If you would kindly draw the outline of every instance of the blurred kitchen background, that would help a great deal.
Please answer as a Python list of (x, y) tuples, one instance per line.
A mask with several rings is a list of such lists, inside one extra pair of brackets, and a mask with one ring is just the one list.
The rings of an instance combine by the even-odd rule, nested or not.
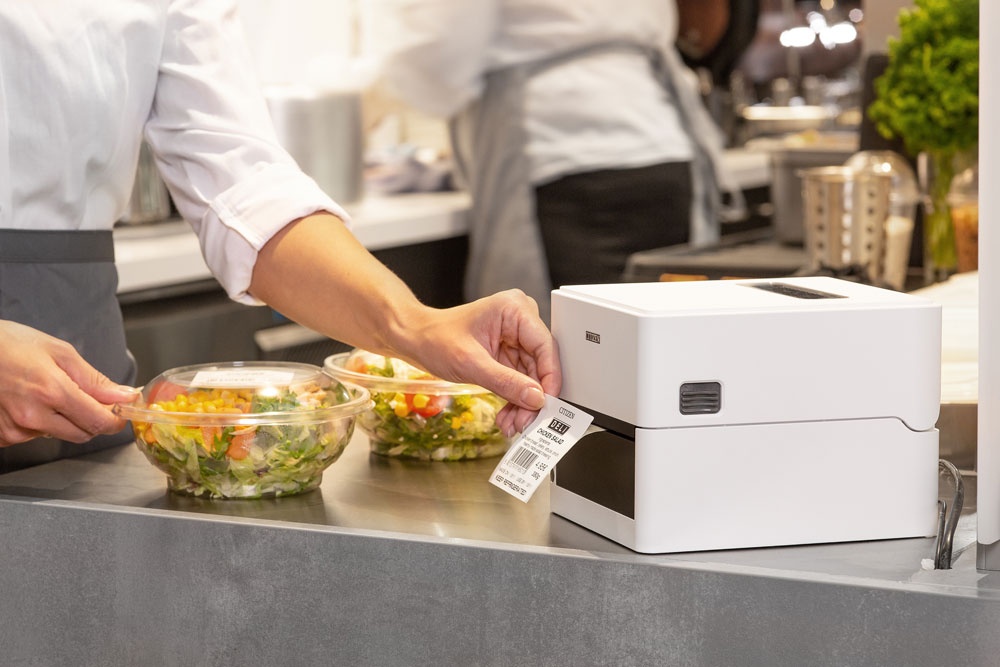
[[(637, 254), (628, 265), (626, 280), (735, 276), (754, 277), (789, 275), (807, 269), (849, 272), (857, 266), (826, 266), (805, 244), (802, 169), (842, 164), (860, 151), (900, 149), (881, 138), (861, 112), (872, 96), (872, 79), (884, 68), (887, 38), (897, 32), (897, 12), (912, 3), (902, 0), (681, 0), (679, 49), (698, 75), (704, 100), (727, 140), (726, 161), (749, 202), (746, 217), (724, 221), (722, 242), (710, 248), (673, 247)], [(239, 0), (256, 68), (282, 141), (307, 172), (351, 213), (357, 235), (377, 256), (405, 279), (425, 302), (442, 307), (459, 303), (467, 247), (464, 214), (469, 200), (453, 187), (445, 124), (411, 110), (364, 96), (375, 75), (379, 27), (372, 19), (372, 0)], [(271, 309), (242, 306), (228, 300), (206, 270), (193, 235), (176, 216), (151, 164), (142, 163), (129, 214), (116, 229), (116, 250), (121, 282), (119, 290), (130, 346), (139, 361), (141, 382), (165, 368), (206, 361), (265, 358), (318, 362), (342, 346), (289, 323)], [(909, 235), (896, 288), (909, 288), (921, 282), (920, 229)], [(909, 158), (892, 164), (895, 188), (909, 177)]]

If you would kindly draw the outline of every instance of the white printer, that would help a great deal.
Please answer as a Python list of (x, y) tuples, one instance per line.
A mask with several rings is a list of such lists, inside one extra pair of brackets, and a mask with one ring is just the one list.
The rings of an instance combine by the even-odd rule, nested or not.
[(660, 553), (927, 536), (936, 533), (938, 486), (938, 433), (935, 427), (940, 403), (941, 310), (937, 304), (916, 296), (826, 277), (563, 286), (552, 293), (552, 331), (559, 345), (564, 381), (560, 397), (595, 415), (594, 426), (555, 467), (550, 488), (551, 511), (641, 553)]

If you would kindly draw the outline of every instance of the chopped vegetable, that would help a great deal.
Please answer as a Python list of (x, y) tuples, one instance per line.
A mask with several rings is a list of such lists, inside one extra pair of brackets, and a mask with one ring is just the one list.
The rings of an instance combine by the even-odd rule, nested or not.
[[(197, 419), (185, 423), (166, 419), (161, 422), (133, 420), (137, 445), (150, 461), (167, 473), (171, 490), (191, 495), (218, 498), (251, 498), (289, 495), (317, 487), (321, 480), (323, 471), (341, 455), (352, 435), (355, 420), (351, 417), (270, 424), (266, 418), (247, 425), (222, 425), (215, 422), (196, 425)], [(318, 409), (338, 405), (351, 395), (339, 382), (326, 389), (313, 381), (270, 395), (247, 390), (215, 388), (185, 388), (174, 385), (161, 391), (154, 388), (149, 395), (158, 398), (147, 405), (148, 409), (170, 413), (241, 416)]]
[[(359, 424), (368, 435), (373, 452), (382, 455), (427, 460), (449, 461), (490, 457), (500, 455), (507, 449), (509, 442), (495, 424), (496, 415), (505, 403), (502, 398), (480, 388), (459, 389), (399, 360), (361, 351), (346, 358), (342, 368), (365, 377), (350, 375), (349, 380), (368, 388), (374, 401), (373, 409), (358, 416)], [(405, 391), (406, 380), (414, 380), (415, 391)], [(338, 367), (327, 365), (328, 370), (336, 376)], [(435, 391), (434, 386), (440, 384), (440, 391)]]

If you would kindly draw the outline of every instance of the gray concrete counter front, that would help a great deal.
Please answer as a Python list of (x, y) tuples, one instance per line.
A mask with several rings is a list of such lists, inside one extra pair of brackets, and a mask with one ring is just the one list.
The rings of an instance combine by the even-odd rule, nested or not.
[(358, 435), (315, 492), (279, 500), (205, 501), (168, 494), (163, 477), (131, 446), (0, 475), (0, 665), (82, 666), (239, 665), (544, 665), (990, 665), (1000, 656), (1000, 580), (996, 573), (978, 573), (968, 515), (955, 542), (966, 548), (949, 571), (922, 570), (921, 561), (933, 557), (933, 539), (921, 539), (653, 556), (636, 554), (549, 513), (545, 488), (526, 505), (486, 483), (496, 460), (448, 464), (393, 461), (369, 455), (364, 435)]

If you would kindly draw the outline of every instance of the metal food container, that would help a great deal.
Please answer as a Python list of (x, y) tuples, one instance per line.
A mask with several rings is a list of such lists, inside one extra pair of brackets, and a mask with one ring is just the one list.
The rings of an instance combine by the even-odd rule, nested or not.
[(297, 162), (304, 172), (313, 178), (330, 197), (342, 204), (358, 201), (363, 193), (363, 128), (360, 90), (346, 88), (335, 88), (304, 85), (276, 85), (265, 87), (264, 92), (279, 141)]
[[(898, 267), (886, 267), (887, 233), (886, 223), (890, 212), (891, 175), (871, 172), (860, 172), (842, 166), (814, 168), (802, 171), (805, 213), (806, 251), (809, 269), (813, 271), (831, 270), (839, 274), (843, 272), (856, 274), (870, 284), (884, 286), (887, 276), (892, 275), (894, 283), (899, 282)], [(898, 290), (902, 285), (892, 284)]]
[(799, 172), (807, 168), (841, 165), (858, 150), (858, 135), (852, 132), (795, 133), (782, 137), (768, 137), (753, 140), (747, 143), (747, 149), (768, 152), (770, 159), (772, 176), (771, 185), (771, 201), (774, 207), (773, 226), (775, 237), (778, 241), (792, 245), (801, 245), (804, 241), (802, 182)]
[(137, 169), (130, 197), (125, 213), (118, 220), (125, 224), (143, 224), (164, 221), (171, 217), (172, 203), (166, 186), (155, 163), (151, 150), (144, 140), (141, 144)]

